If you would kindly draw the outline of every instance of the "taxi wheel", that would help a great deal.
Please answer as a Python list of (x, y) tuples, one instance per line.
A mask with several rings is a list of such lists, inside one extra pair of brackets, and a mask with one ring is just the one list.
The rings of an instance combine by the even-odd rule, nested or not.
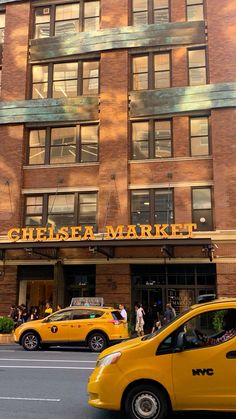
[(88, 345), (91, 351), (96, 352), (100, 352), (104, 350), (107, 346), (107, 340), (105, 336), (101, 333), (94, 333), (90, 335), (88, 339)]
[(125, 400), (125, 411), (127, 418), (132, 419), (166, 419), (169, 411), (167, 399), (163, 392), (156, 387), (152, 385), (148, 384), (140, 384), (130, 390)]
[(23, 348), (28, 351), (33, 351), (38, 350), (40, 343), (39, 337), (34, 333), (32, 332), (28, 332), (23, 336), (22, 343)]

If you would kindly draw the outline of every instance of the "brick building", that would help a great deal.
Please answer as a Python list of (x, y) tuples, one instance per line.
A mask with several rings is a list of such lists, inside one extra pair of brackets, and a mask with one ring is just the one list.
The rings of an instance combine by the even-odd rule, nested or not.
[(72, 297), (100, 296), (104, 298), (105, 304), (125, 303), (129, 307), (139, 300), (149, 310), (155, 303), (162, 309), (171, 298), (178, 312), (195, 300), (199, 294), (216, 292), (218, 296), (236, 295), (236, 194), (235, 136), (236, 132), (236, 6), (233, 0), (96, 0), (0, 0), (1, 62), (0, 151), (0, 276), (1, 314), (7, 313), (12, 303), (44, 306), (46, 300), (68, 306)]

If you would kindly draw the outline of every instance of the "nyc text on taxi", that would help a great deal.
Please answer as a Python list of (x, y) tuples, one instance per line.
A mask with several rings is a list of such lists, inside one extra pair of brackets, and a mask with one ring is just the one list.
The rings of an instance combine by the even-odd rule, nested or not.
[(82, 344), (88, 346), (93, 352), (99, 352), (111, 344), (116, 343), (128, 338), (127, 324), (122, 318), (118, 310), (110, 308), (93, 307), (89, 307), (69, 307), (54, 313), (44, 319), (27, 322), (17, 328), (14, 337), (16, 342), (23, 346), (24, 349), (31, 351), (39, 349), (39, 347), (45, 348), (51, 345), (78, 345)]
[[(236, 370), (236, 299), (220, 299), (193, 306), (175, 318), (171, 323), (154, 333), (140, 338), (136, 338), (107, 349), (100, 354), (95, 368), (89, 379), (88, 388), (90, 405), (95, 407), (113, 410), (123, 410), (127, 418), (134, 419), (162, 419), (167, 418), (170, 411), (189, 411), (194, 410), (227, 411), (236, 412), (236, 388), (235, 384)], [(231, 322), (231, 330), (225, 333), (225, 319), (230, 316)]]

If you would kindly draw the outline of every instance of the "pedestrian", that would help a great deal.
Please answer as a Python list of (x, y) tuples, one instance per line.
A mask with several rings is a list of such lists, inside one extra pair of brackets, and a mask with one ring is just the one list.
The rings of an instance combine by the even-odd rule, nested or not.
[(161, 329), (162, 326), (161, 321), (159, 317), (159, 315), (154, 321), (153, 323), (152, 332), (153, 333), (160, 329)]
[(50, 303), (48, 302), (46, 302), (46, 304), (44, 312), (44, 317), (46, 317), (53, 313), (53, 310)]
[(58, 303), (56, 310), (58, 311), (62, 309), (62, 306), (59, 304)]
[(125, 309), (124, 304), (119, 304), (119, 307), (120, 313), (124, 321), (125, 320), (127, 323), (127, 311)]
[(164, 324), (167, 324), (171, 322), (175, 317), (176, 315), (174, 310), (173, 312), (173, 309), (170, 303), (167, 303), (166, 305), (166, 309), (164, 313)]
[(137, 336), (143, 336), (144, 334), (144, 320), (143, 315), (144, 311), (139, 303), (138, 302), (135, 306), (136, 316), (136, 325), (135, 329), (137, 333)]
[(29, 318), (28, 311), (28, 310), (25, 304), (23, 304), (21, 305), (22, 311), (22, 322), (24, 323), (28, 321), (28, 316)]
[(39, 318), (39, 307), (37, 306), (33, 306), (32, 308), (31, 306), (30, 315), (30, 320), (38, 320)]
[(16, 306), (15, 305), (11, 305), (8, 317), (9, 317), (13, 320), (14, 324), (14, 328), (17, 327), (18, 317), (18, 311)]

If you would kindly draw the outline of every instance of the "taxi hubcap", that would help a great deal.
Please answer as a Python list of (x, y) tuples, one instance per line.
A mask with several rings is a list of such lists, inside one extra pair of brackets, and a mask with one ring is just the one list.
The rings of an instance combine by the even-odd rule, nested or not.
[(25, 345), (28, 349), (32, 349), (36, 347), (38, 343), (38, 341), (35, 335), (30, 335), (25, 338)]
[(152, 419), (157, 418), (160, 412), (160, 405), (158, 401), (154, 395), (150, 393), (146, 393), (148, 394), (140, 394), (134, 401), (134, 406), (135, 416), (138, 418)]
[(103, 348), (104, 344), (104, 339), (100, 336), (93, 336), (91, 340), (91, 347), (95, 350), (101, 350)]

